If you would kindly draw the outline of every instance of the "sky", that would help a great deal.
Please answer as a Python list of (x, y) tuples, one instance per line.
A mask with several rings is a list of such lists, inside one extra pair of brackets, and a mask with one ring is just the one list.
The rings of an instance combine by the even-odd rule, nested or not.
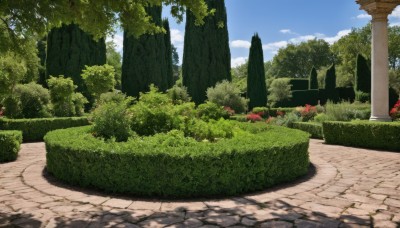
[[(284, 48), (289, 43), (298, 43), (316, 38), (325, 40), (329, 43), (333, 43), (350, 32), (352, 28), (356, 28), (363, 27), (370, 21), (371, 17), (361, 10), (354, 0), (243, 0), (225, 0), (227, 9), (229, 38), (230, 42), (232, 68), (245, 63), (248, 58), (251, 38), (256, 33), (258, 33), (263, 43), (264, 57), (265, 61), (271, 60), (280, 48)], [(164, 6), (163, 13), (163, 17), (168, 17), (170, 22), (171, 36), (172, 43), (177, 47), (181, 62), (182, 60), (184, 42), (185, 22), (177, 24), (175, 19), (169, 15), (169, 8)], [(400, 7), (397, 7), (389, 18), (390, 25), (400, 25)], [(107, 40), (113, 39), (117, 46), (120, 52), (122, 52), (122, 47), (123, 37), (120, 31), (112, 37)]]

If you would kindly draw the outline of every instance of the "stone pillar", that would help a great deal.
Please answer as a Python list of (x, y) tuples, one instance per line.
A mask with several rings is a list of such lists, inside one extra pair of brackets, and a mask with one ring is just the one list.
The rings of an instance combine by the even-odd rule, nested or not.
[(371, 54), (372, 60), (371, 65), (372, 69), (371, 96), (371, 114), (370, 121), (391, 121), (389, 114), (389, 80), (388, 73), (389, 69), (388, 56), (388, 16), (396, 6), (400, 4), (400, 0), (357, 0), (356, 2), (361, 5), (361, 9), (362, 9), (372, 16), (372, 37)]

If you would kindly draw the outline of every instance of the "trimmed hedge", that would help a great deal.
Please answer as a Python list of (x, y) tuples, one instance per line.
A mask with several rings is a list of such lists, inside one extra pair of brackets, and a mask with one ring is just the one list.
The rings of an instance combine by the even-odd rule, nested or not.
[(279, 183), (293, 180), (307, 173), (309, 165), (309, 158), (308, 151), (309, 139), (308, 134), (297, 130), (274, 126), (270, 126), (264, 123), (251, 124), (236, 122), (237, 132), (232, 139), (220, 139), (214, 143), (206, 142), (198, 142), (192, 139), (183, 137), (176, 143), (178, 139), (170, 134), (160, 134), (122, 143), (108, 142), (93, 137), (90, 133), (91, 127), (84, 127), (53, 131), (45, 136), (45, 140), (47, 152), (47, 170), (57, 178), (70, 184), (86, 187), (93, 187), (110, 192), (127, 193), (139, 196), (178, 197), (195, 197), (221, 195), (225, 196), (254, 191), (261, 190)]
[(19, 150), (20, 150), (20, 146), (22, 142), (22, 132), (20, 131), (0, 131), (0, 162), (4, 162), (13, 161), (17, 159)]
[(292, 124), (292, 128), (301, 130), (307, 132), (311, 135), (311, 138), (319, 139), (323, 139), (323, 135), (322, 124), (318, 123), (310, 122), (296, 122)]
[(355, 99), (356, 95), (353, 87), (336, 87), (336, 88), (338, 95), (340, 101), (347, 101), (351, 102), (351, 103), (355, 101)]
[(364, 121), (342, 122), (323, 122), (323, 130), (326, 143), (331, 144), (337, 144), (341, 145), (358, 147), (374, 149), (378, 149), (394, 151), (400, 151), (400, 122), (376, 122)]
[(312, 105), (316, 105), (318, 104), (319, 96), (319, 90), (301, 90), (297, 91), (292, 91), (292, 97), (291, 102), (293, 106), (304, 106), (307, 104)]
[(41, 141), (46, 134), (50, 131), (61, 129), (88, 125), (89, 123), (87, 117), (66, 117), (64, 118), (49, 118), (27, 119), (14, 119), (0, 118), (0, 130), (18, 130), (23, 132), (23, 138), (24, 142)]
[(309, 88), (309, 79), (303, 79), (291, 78), (289, 82), (292, 87), (291, 88), (292, 91), (299, 90), (308, 90)]

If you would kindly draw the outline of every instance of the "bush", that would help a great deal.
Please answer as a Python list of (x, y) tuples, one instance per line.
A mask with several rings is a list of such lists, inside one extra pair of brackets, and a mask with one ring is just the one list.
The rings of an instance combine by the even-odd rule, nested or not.
[(267, 107), (254, 107), (252, 111), (252, 113), (258, 114), (260, 116), (264, 118), (267, 118), (269, 116), (269, 112)]
[(290, 181), (307, 173), (309, 165), (308, 148), (309, 143), (308, 134), (297, 130), (271, 126), (265, 124), (233, 123), (238, 128), (232, 138), (219, 140), (213, 143), (207, 142), (198, 142), (191, 138), (184, 137), (180, 132), (175, 131), (157, 134), (153, 136), (137, 138), (121, 143), (103, 141), (92, 136), (90, 127), (75, 128), (55, 131), (50, 133), (45, 137), (47, 152), (47, 170), (57, 178), (70, 184), (86, 187), (94, 187), (110, 192), (133, 194), (137, 196), (182, 197), (195, 197), (221, 195), (226, 196), (264, 189), (279, 183)]
[(259, 114), (253, 113), (251, 113), (246, 116), (247, 121), (254, 122), (252, 123), (256, 122), (261, 121), (263, 120), (261, 116)]
[(332, 121), (332, 119), (324, 113), (320, 113), (318, 114), (314, 117), (314, 121), (317, 123), (322, 123), (326, 121)]
[(20, 150), (20, 145), (22, 142), (22, 132), (20, 131), (0, 131), (0, 162), (4, 162), (13, 161), (17, 159), (19, 150)]
[(208, 101), (212, 102), (219, 105), (219, 106), (228, 107), (232, 108), (237, 113), (242, 113), (246, 111), (247, 110), (247, 106), (248, 100), (247, 100), (240, 95), (241, 93), (239, 89), (232, 83), (227, 81), (223, 81), (219, 83), (217, 83), (215, 87), (209, 88), (207, 89), (207, 93)]
[(276, 106), (280, 102), (286, 101), (291, 99), (292, 95), (291, 90), (290, 79), (286, 78), (279, 78), (273, 80), (268, 91), (269, 91), (269, 95), (268, 99), (270, 102), (272, 106)]
[(74, 91), (78, 87), (74, 85), (72, 78), (65, 78), (62, 75), (58, 77), (50, 77), (47, 82), (49, 87), (51, 99), (53, 105), (53, 109), (55, 116), (60, 117), (70, 117), (76, 115), (76, 108), (73, 100), (74, 96)]
[(294, 112), (292, 112), (283, 116), (279, 116), (273, 119), (271, 123), (271, 120), (270, 123), (280, 126), (283, 126), (291, 128), (293, 123), (296, 122), (301, 122), (302, 120), (301, 116), (300, 116)]
[(305, 107), (297, 107), (295, 111), (295, 113), (301, 117), (303, 121), (303, 122), (307, 122), (313, 119), (317, 114), (317, 110), (316, 106), (312, 106), (308, 104), (306, 104)]
[(74, 106), (75, 116), (83, 116), (84, 114), (84, 109), (85, 105), (89, 103), (87, 99), (81, 93), (77, 92), (73, 94), (72, 99)]
[(99, 99), (96, 102), (96, 106), (99, 106), (106, 103), (119, 103), (124, 102), (127, 98), (132, 100), (133, 101), (132, 99), (127, 97), (124, 93), (113, 91), (115, 92), (109, 92), (101, 94)]
[(12, 94), (15, 87), (24, 77), (27, 74), (28, 70), (25, 62), (18, 58), (12, 53), (9, 52), (5, 54), (3, 52), (0, 58), (0, 102), (5, 98)]
[(216, 104), (212, 102), (207, 102), (207, 103), (199, 105), (197, 109), (197, 114), (199, 118), (205, 121), (214, 120), (218, 120), (222, 118), (226, 118), (225, 119), (229, 118), (229, 114), (228, 113), (223, 107)]
[(360, 147), (374, 149), (378, 149), (394, 151), (400, 151), (400, 123), (395, 122), (393, 123), (376, 122), (362, 121), (355, 121), (351, 122), (323, 122), (323, 130), (326, 143), (331, 144), (335, 144), (347, 146)]
[(335, 103), (328, 101), (325, 107), (326, 111), (326, 114), (330, 120), (337, 121), (348, 121), (356, 119), (359, 119), (364, 120), (369, 119), (370, 115), (370, 108), (369, 104), (365, 104), (355, 103), (352, 104), (348, 102), (343, 102), (335, 104)]
[(355, 94), (355, 100), (362, 103), (369, 102), (371, 101), (371, 97), (370, 93), (360, 92), (362, 91), (356, 91)]
[(174, 104), (181, 104), (186, 102), (190, 102), (191, 99), (187, 91), (187, 88), (183, 86), (182, 87), (175, 85), (171, 88), (172, 89), (167, 90), (167, 94)]
[(287, 115), (285, 114), (288, 113), (295, 111), (295, 108), (270, 108), (268, 112), (269, 112), (269, 116), (274, 117)]
[(82, 77), (88, 90), (96, 99), (100, 97), (100, 95), (114, 89), (116, 81), (115, 80), (115, 70), (112, 66), (105, 64), (106, 65), (98, 66), (85, 66), (85, 70), (84, 68), (82, 72)]
[(319, 139), (323, 139), (323, 135), (322, 124), (310, 122), (296, 122), (292, 124), (292, 128), (301, 130), (307, 132), (311, 135), (311, 138)]
[(28, 119), (14, 119), (0, 118), (0, 129), (5, 130), (15, 130), (22, 131), (23, 135), (24, 142), (41, 141), (46, 134), (50, 131), (67, 128), (88, 125), (89, 123), (87, 117), (66, 117), (64, 118), (50, 118)]
[(101, 137), (107, 139), (115, 139), (117, 142), (122, 141), (126, 141), (132, 135), (131, 124), (131, 115), (128, 110), (128, 105), (131, 101), (130, 99), (126, 99), (125, 101), (117, 103), (113, 102), (104, 103), (95, 109), (92, 114), (93, 128), (93, 132), (97, 137)]
[(207, 140), (211, 142), (214, 142), (220, 139), (233, 138), (233, 126), (230, 121), (222, 119), (218, 120), (211, 120), (207, 122), (197, 119), (192, 119), (188, 125), (187, 132), (185, 132), (185, 137), (191, 137), (198, 141)]
[(7, 100), (5, 103), (5, 116), (12, 118), (42, 118), (51, 116), (50, 111), (50, 98), (49, 91), (38, 84), (34, 83), (30, 83), (28, 84), (21, 84), (16, 86), (13, 93)]
[(398, 100), (396, 104), (393, 107), (390, 112), (390, 116), (391, 116), (393, 120), (399, 119), (400, 117), (400, 100)]

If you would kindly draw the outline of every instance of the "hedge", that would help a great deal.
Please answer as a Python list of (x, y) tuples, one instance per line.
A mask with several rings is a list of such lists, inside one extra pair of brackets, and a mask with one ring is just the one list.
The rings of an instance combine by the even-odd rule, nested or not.
[(291, 88), (292, 91), (299, 90), (308, 90), (309, 88), (309, 79), (303, 79), (291, 78), (289, 82), (292, 87)]
[(292, 128), (301, 130), (307, 132), (311, 135), (311, 138), (319, 139), (323, 139), (323, 135), (322, 124), (318, 123), (310, 122), (295, 122), (294, 124), (293, 122)]
[(0, 131), (0, 162), (4, 162), (13, 161), (17, 159), (19, 150), (20, 150), (20, 146), (22, 142), (22, 132), (20, 131)]
[(351, 103), (355, 101), (355, 97), (356, 95), (353, 87), (338, 87), (336, 88), (339, 98), (340, 101), (350, 101)]
[(317, 105), (318, 104), (319, 96), (319, 90), (296, 90), (292, 91), (292, 98), (289, 100), (285, 100), (277, 102), (276, 106), (281, 107), (293, 107), (304, 106), (307, 104), (313, 105)]
[(394, 151), (400, 151), (400, 122), (376, 122), (364, 121), (342, 122), (334, 121), (336, 122), (323, 122), (323, 130), (326, 143), (330, 144), (334, 144), (366, 148), (387, 150)]
[(307, 173), (309, 165), (309, 157), (308, 152), (309, 138), (308, 134), (297, 130), (260, 123), (254, 124), (236, 122), (236, 126), (241, 129), (237, 135), (230, 139), (221, 139), (214, 143), (206, 142), (195, 142), (179, 146), (175, 144), (169, 144), (177, 138), (169, 137), (162, 139), (156, 135), (121, 143), (109, 142), (93, 137), (90, 133), (91, 126), (53, 131), (45, 136), (45, 140), (47, 152), (47, 170), (55, 177), (70, 184), (85, 187), (92, 187), (114, 193), (126, 193), (138, 196), (150, 196), (179, 198), (224, 195), (225, 196), (265, 189), (278, 183), (290, 181)]
[(41, 141), (45, 135), (50, 131), (67, 128), (88, 125), (89, 123), (87, 117), (66, 117), (64, 118), (49, 118), (27, 119), (14, 119), (0, 118), (0, 130), (18, 130), (23, 132), (23, 138), (24, 142)]

